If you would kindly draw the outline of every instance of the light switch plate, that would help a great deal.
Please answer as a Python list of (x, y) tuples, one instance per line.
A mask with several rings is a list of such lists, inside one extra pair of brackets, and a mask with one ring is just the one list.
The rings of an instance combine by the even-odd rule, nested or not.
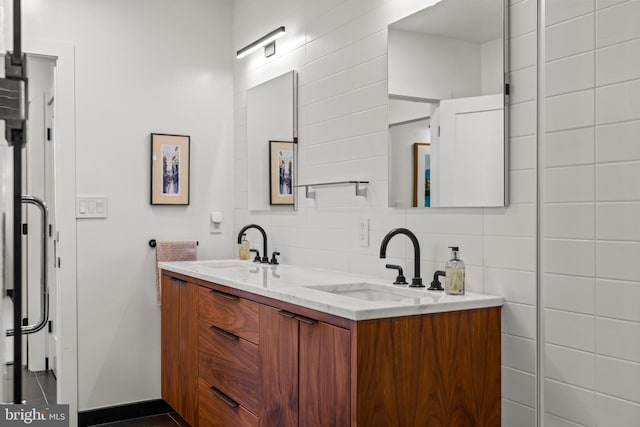
[(105, 196), (77, 196), (76, 201), (76, 218), (108, 218), (108, 198)]

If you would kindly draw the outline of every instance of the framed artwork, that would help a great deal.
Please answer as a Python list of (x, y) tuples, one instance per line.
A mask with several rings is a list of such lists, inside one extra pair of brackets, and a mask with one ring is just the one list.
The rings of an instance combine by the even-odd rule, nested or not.
[(189, 205), (190, 151), (190, 136), (151, 133), (151, 197), (150, 204), (155, 205)]
[(295, 155), (294, 151), (295, 143), (284, 141), (269, 141), (269, 150), (270, 202), (271, 205), (294, 205), (294, 187)]
[(430, 189), (431, 179), (431, 147), (430, 143), (422, 143), (418, 142), (413, 144), (414, 171), (414, 188), (413, 207), (431, 207), (431, 193)]

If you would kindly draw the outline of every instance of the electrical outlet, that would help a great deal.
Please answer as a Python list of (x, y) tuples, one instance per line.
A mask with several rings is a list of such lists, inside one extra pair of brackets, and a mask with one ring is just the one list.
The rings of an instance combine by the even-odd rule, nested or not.
[(369, 218), (364, 217), (366, 218), (361, 218), (360, 222), (359, 223), (359, 241), (360, 247), (369, 247)]

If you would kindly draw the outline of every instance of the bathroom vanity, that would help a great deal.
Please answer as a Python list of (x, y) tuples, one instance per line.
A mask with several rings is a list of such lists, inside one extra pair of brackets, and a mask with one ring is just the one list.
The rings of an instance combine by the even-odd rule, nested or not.
[(162, 263), (162, 397), (192, 425), (281, 427), (298, 426), (406, 427), (441, 426), (499, 426), (501, 415), (500, 297), (476, 294), (457, 296), (390, 285), (375, 279), (324, 270), (281, 265), (273, 266), (230, 260)]

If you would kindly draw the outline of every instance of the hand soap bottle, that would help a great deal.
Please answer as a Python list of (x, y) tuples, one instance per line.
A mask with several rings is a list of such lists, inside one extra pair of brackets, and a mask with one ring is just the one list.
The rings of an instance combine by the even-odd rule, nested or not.
[(452, 258), (446, 263), (445, 274), (445, 290), (446, 294), (455, 295), (463, 295), (465, 292), (465, 266), (463, 261), (458, 256), (459, 247), (455, 246), (448, 247), (452, 250)]
[(250, 258), (250, 244), (246, 238), (246, 234), (242, 234), (242, 240), (239, 246), (239, 259), (242, 260), (249, 260)]

